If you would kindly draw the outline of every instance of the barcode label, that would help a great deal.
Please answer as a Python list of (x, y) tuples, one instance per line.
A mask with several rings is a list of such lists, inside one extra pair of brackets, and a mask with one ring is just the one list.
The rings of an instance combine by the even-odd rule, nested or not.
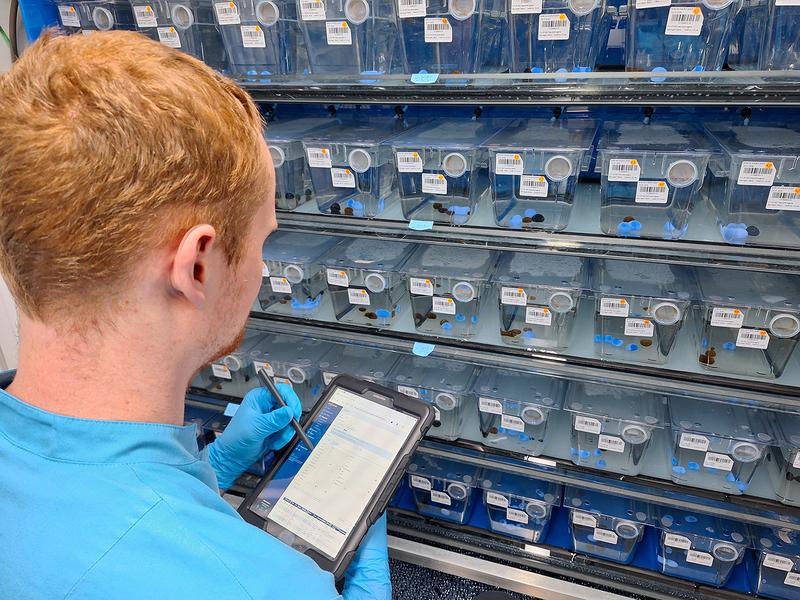
[(666, 7), (671, 6), (671, 0), (636, 0), (635, 7), (637, 9), (644, 9), (662, 7)]
[(634, 159), (611, 159), (609, 162), (608, 180), (612, 182), (639, 182), (641, 171), (638, 161)]
[[(62, 25), (66, 27), (80, 27), (80, 22), (75, 6), (69, 5), (67, 6), (59, 6), (58, 9)], [(153, 26), (155, 26), (155, 16), (153, 19)]]
[(710, 452), (707, 452), (703, 462), (703, 467), (719, 469), (725, 471), (731, 471), (733, 467), (734, 462), (728, 455)]
[(762, 563), (766, 567), (783, 571), (792, 571), (794, 565), (794, 561), (785, 557), (772, 554), (765, 554)]
[(401, 18), (424, 17), (426, 16), (426, 0), (398, 0), (398, 16)]
[(501, 287), (501, 304), (508, 305), (512, 305), (525, 306), (527, 303), (527, 293), (521, 288)]
[(309, 148), (306, 150), (309, 166), (311, 167), (332, 168), (331, 159), (330, 151), (326, 148)]
[(686, 560), (687, 562), (704, 566), (712, 566), (714, 561), (714, 560), (711, 554), (690, 549), (687, 552)]
[(435, 312), (445, 314), (455, 315), (455, 303), (452, 298), (438, 297), (432, 297), (432, 310)]
[(574, 421), (574, 430), (584, 432), (595, 434), (601, 434), (602, 426), (599, 420), (581, 415), (576, 415)]
[(243, 47), (248, 48), (266, 48), (265, 33), (260, 25), (242, 25), (240, 29)]
[(432, 490), (431, 493), (431, 500), (436, 503), (445, 505), (450, 506), (451, 502), (449, 495), (443, 492)]
[(339, 22), (326, 22), (326, 33), (328, 45), (352, 45), (352, 37), (351, 30), (346, 21)]
[(638, 181), (635, 199), (635, 203), (662, 204), (667, 204), (669, 196), (669, 188), (665, 181)]
[(490, 414), (495, 414), (499, 415), (502, 414), (502, 404), (498, 400), (484, 397), (479, 397), (479, 411)]
[(664, 540), (665, 546), (688, 550), (691, 548), (691, 540), (683, 536), (670, 533), (665, 533)]
[(601, 298), (600, 305), (600, 315), (604, 316), (627, 317), (629, 313), (629, 303), (623, 298)]
[(339, 188), (345, 188), (352, 189), (356, 187), (354, 174), (349, 168), (331, 168), (330, 172), (333, 186)]
[(665, 31), (665, 35), (684, 36), (699, 36), (703, 27), (704, 17), (702, 11), (699, 7), (681, 7), (671, 6)]
[(413, 151), (411, 152), (397, 152), (396, 156), (398, 173), (422, 173), (423, 169), (423, 164), (421, 156), (418, 152)]
[(495, 173), (499, 175), (514, 175), (519, 176), (523, 174), (523, 162), (520, 154), (508, 154), (498, 153), (495, 158)]
[(326, 386), (329, 385), (336, 378), (337, 374), (328, 372), (323, 372), (322, 377), (323, 375), (323, 381)]
[(744, 314), (739, 308), (714, 308), (712, 311), (711, 326), (716, 327), (741, 328), (744, 322)]
[(515, 416), (503, 414), (501, 418), (501, 427), (513, 431), (524, 432), (525, 428), (524, 422), (519, 418)]
[(215, 10), (218, 22), (221, 25), (236, 25), (240, 24), (240, 17), (237, 5), (233, 1), (229, 2), (221, 2), (215, 3)]
[(540, 14), (542, 11), (543, 0), (511, 0), (511, 14)]
[(520, 182), (519, 195), (522, 197), (537, 197), (546, 198), (549, 191), (549, 185), (545, 177), (540, 175), (521, 175)]
[(410, 478), (411, 482), (411, 486), (428, 491), (430, 491), (432, 487), (431, 481), (426, 478), (415, 475), (411, 475)]
[(274, 377), (275, 375), (273, 367), (268, 362), (256, 361), (254, 359), (253, 363), (254, 369), (257, 371), (264, 369), (270, 377)]
[(438, 17), (434, 18), (425, 18), (424, 23), (424, 41), (427, 43), (448, 43), (452, 42), (452, 28), (447, 18), (443, 17)]
[(160, 43), (169, 47), (179, 49), (181, 48), (181, 43), (179, 35), (174, 27), (158, 27), (157, 32)]
[(506, 512), (507, 519), (511, 521), (516, 522), (523, 524), (528, 524), (528, 517), (527, 513), (518, 509), (512, 508), (509, 507)]
[(212, 364), (211, 367), (213, 376), (231, 381), (232, 377), (230, 370), (227, 366), (220, 364)]
[(626, 318), (625, 323), (624, 334), (627, 336), (645, 337), (649, 338), (654, 336), (654, 323), (648, 319), (630, 318)]
[(397, 391), (406, 395), (413, 398), (419, 398), (419, 394), (418, 390), (412, 387), (399, 385), (397, 387)]
[(327, 281), (329, 285), (345, 287), (349, 286), (349, 278), (347, 272), (339, 270), (333, 269), (327, 269), (326, 271)]
[(603, 434), (600, 434), (598, 442), (598, 449), (621, 453), (625, 451), (625, 442), (620, 438)]
[(792, 464), (793, 468), (800, 469), (800, 450), (797, 450), (795, 454)]
[(411, 277), (410, 280), (410, 293), (416, 295), (429, 296), (433, 296), (433, 282), (429, 279)]
[(772, 210), (781, 210), (800, 211), (800, 187), (780, 186), (775, 186), (770, 189), (768, 200), (767, 199), (766, 208)]
[(785, 584), (794, 587), (800, 587), (800, 573), (792, 572), (786, 574), (784, 581)]
[(761, 186), (770, 187), (773, 185), (776, 174), (774, 163), (770, 162), (742, 161), (737, 181), (737, 185), (748, 186)]
[(565, 13), (557, 14), (543, 14), (539, 16), (538, 41), (545, 41), (568, 40), (570, 36), (570, 21)]
[(370, 306), (370, 298), (368, 293), (365, 289), (355, 288), (348, 288), (348, 299), (351, 304), (355, 305), (359, 305)]
[(266, 278), (270, 276), (270, 273), (268, 265), (266, 262), (262, 262), (262, 277)]
[(543, 307), (531, 306), (526, 308), (525, 323), (543, 326), (552, 326), (552, 313), (549, 308)]
[(503, 508), (507, 508), (509, 504), (508, 498), (501, 494), (495, 492), (487, 491), (486, 494), (486, 503), (493, 506), (498, 506)]
[(439, 174), (423, 173), (422, 176), (422, 193), (430, 193), (440, 195), (447, 195), (447, 181), (444, 175)]
[(596, 541), (608, 544), (614, 545), (618, 543), (618, 538), (617, 534), (611, 531), (602, 529), (595, 529), (593, 536)]
[(301, 20), (306, 21), (321, 21), (326, 19), (326, 11), (324, 3), (320, 0), (301, 0), (300, 4)]
[(597, 526), (597, 522), (594, 516), (583, 512), (573, 510), (572, 515), (572, 523), (577, 525), (589, 527), (594, 528)]
[[(150, 5), (146, 5), (142, 6), (134, 6), (133, 9), (137, 27), (144, 28), (156, 27), (158, 23), (155, 12)], [(61, 10), (63, 7), (59, 7), (59, 13)]]
[(738, 347), (765, 350), (768, 346), (770, 338), (766, 330), (747, 329), (741, 328), (738, 332), (736, 343), (736, 347)]
[(285, 277), (273, 277), (275, 276), (269, 278), (271, 287), (274, 292), (278, 293), (291, 294), (292, 292), (291, 285)]
[(679, 447), (686, 449), (696, 450), (706, 452), (709, 446), (709, 440), (707, 437), (699, 435), (687, 433), (682, 433), (679, 442)]

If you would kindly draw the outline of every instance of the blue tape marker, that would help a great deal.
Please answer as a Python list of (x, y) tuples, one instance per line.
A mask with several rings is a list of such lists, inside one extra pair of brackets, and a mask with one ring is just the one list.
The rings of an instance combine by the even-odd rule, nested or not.
[(431, 84), (435, 83), (438, 79), (439, 75), (438, 73), (426, 73), (420, 72), (411, 75), (411, 82), (417, 84)]
[(419, 231), (430, 230), (433, 228), (434, 223), (433, 221), (429, 221), (412, 219), (409, 223), (409, 227), (410, 229)]
[(426, 357), (432, 353), (435, 348), (434, 344), (423, 343), (419, 342), (414, 342), (412, 353), (417, 356)]
[(224, 415), (228, 417), (233, 417), (236, 413), (240, 405), (238, 404), (232, 403), (228, 403), (224, 411)]

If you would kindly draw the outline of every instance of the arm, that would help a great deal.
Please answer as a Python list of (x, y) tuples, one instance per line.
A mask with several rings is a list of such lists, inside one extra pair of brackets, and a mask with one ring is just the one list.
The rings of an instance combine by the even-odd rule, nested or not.
[(392, 594), (388, 557), (386, 518), (385, 512), (379, 520), (374, 523), (363, 540), (355, 557), (346, 572), (343, 594), (344, 600), (391, 600)]

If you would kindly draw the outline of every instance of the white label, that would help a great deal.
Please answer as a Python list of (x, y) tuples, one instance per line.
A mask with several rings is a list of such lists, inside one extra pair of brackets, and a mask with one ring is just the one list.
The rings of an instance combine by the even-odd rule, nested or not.
[(326, 11), (324, 3), (320, 0), (301, 0), (300, 5), (301, 19), (305, 21), (320, 21), (326, 19)]
[(432, 487), (431, 481), (426, 478), (415, 475), (411, 475), (410, 479), (411, 481), (411, 486), (428, 491), (430, 491)]
[(714, 468), (726, 471), (731, 471), (735, 462), (728, 455), (710, 452), (707, 452), (703, 462), (703, 466), (709, 468)]
[(598, 442), (598, 449), (621, 453), (625, 451), (625, 442), (620, 438), (603, 434), (600, 434)]
[(522, 175), (520, 180), (519, 195), (522, 197), (547, 197), (549, 190), (549, 185), (545, 177), (540, 175)]
[(716, 327), (741, 328), (744, 322), (744, 314), (739, 308), (714, 308), (712, 311), (711, 326)]
[(629, 313), (629, 304), (625, 298), (601, 298), (600, 305), (600, 315), (604, 316), (627, 317)]
[(495, 399), (480, 397), (479, 400), (479, 411), (482, 412), (492, 414), (502, 414), (502, 406), (501, 402)]
[(266, 46), (264, 31), (260, 25), (242, 25), (240, 29), (243, 47), (248, 48), (265, 48)]
[(406, 395), (413, 398), (420, 398), (418, 390), (412, 387), (405, 386), (399, 385), (397, 387), (397, 391)]
[(688, 550), (691, 548), (691, 540), (683, 536), (671, 533), (665, 533), (664, 542), (665, 545), (671, 547)]
[(528, 517), (527, 513), (521, 510), (509, 507), (506, 512), (506, 516), (508, 520), (523, 524), (528, 524)]
[(638, 181), (635, 199), (635, 203), (662, 204), (668, 203), (669, 188), (665, 181)]
[(766, 567), (783, 571), (792, 571), (794, 565), (794, 561), (785, 557), (771, 554), (765, 554), (762, 563)]
[(572, 511), (572, 523), (578, 525), (595, 528), (597, 524), (595, 517), (589, 514), (583, 512), (577, 511)]
[(580, 415), (575, 415), (574, 430), (579, 431), (596, 434), (601, 434), (602, 426), (599, 420), (593, 418)]
[(670, 9), (665, 32), (666, 35), (684, 36), (699, 36), (701, 32), (704, 20), (702, 10), (698, 7), (677, 7), (673, 6)]
[(429, 193), (441, 195), (447, 195), (447, 181), (443, 174), (422, 173), (422, 193)]
[(568, 40), (570, 35), (570, 21), (565, 13), (557, 14), (543, 14), (539, 16), (538, 41)]
[(96, 31), (94, 30), (83, 29), (80, 31), (81, 35), (87, 36), (85, 35), (90, 35)]
[(423, 169), (423, 162), (420, 154), (415, 151), (410, 152), (397, 152), (396, 159), (398, 172), (403, 173), (422, 173)]
[(426, 0), (398, 0), (398, 16), (401, 18), (424, 17), (426, 16)]
[(328, 45), (352, 45), (352, 35), (351, 30), (346, 21), (335, 22), (326, 22), (326, 33)]
[(638, 182), (640, 177), (641, 170), (638, 161), (634, 159), (611, 159), (609, 162), (609, 167), (608, 180), (612, 182)]
[(240, 18), (237, 5), (233, 2), (219, 2), (214, 4), (218, 22), (221, 25), (236, 25), (240, 24)]
[(435, 406), (432, 406), (434, 413), (434, 419), (437, 423), (441, 421), (441, 414), (440, 410)]
[(262, 264), (262, 277), (269, 277), (270, 273), (268, 265), (265, 261)]
[(742, 161), (740, 169), (737, 184), (744, 186), (763, 186), (770, 187), (773, 185), (776, 174), (776, 170), (773, 162)]
[(552, 313), (549, 308), (543, 307), (530, 306), (526, 308), (525, 323), (544, 326), (552, 326)]
[(800, 450), (797, 450), (794, 457), (792, 464), (793, 468), (800, 469)]
[(439, 313), (455, 315), (456, 312), (455, 307), (455, 303), (452, 298), (436, 297), (432, 297), (432, 310)]
[(781, 210), (800, 211), (800, 187), (780, 186), (775, 186), (770, 189), (768, 200), (767, 199), (766, 208), (772, 210)]
[(327, 282), (331, 285), (345, 287), (349, 286), (349, 278), (347, 272), (339, 270), (327, 268), (326, 270)]
[(308, 165), (311, 167), (332, 168), (330, 151), (326, 148), (307, 148)]
[(640, 9), (644, 9), (662, 7), (666, 7), (671, 6), (671, 0), (636, 0), (635, 6), (637, 10)]
[(714, 560), (711, 554), (690, 549), (687, 552), (686, 561), (690, 563), (697, 564), (705, 566), (712, 566), (714, 561)]
[(542, 11), (542, 0), (511, 0), (511, 14), (540, 14)]
[(521, 288), (501, 287), (501, 304), (508, 305), (512, 305), (525, 306), (527, 303), (527, 293)]
[(449, 495), (443, 492), (432, 490), (431, 493), (431, 500), (436, 503), (445, 505), (450, 506), (451, 502)]
[(800, 0), (776, 0), (775, 5), (778, 6), (800, 6)]
[(428, 43), (448, 43), (452, 42), (452, 29), (448, 19), (444, 17), (438, 17), (434, 18), (425, 18), (424, 23), (424, 41)]
[(267, 373), (270, 377), (274, 377), (275, 375), (273, 367), (267, 362), (257, 361), (253, 360), (253, 365), (256, 372), (263, 368)]
[(359, 305), (370, 306), (370, 298), (368, 293), (365, 289), (355, 288), (348, 288), (348, 297), (350, 304)]
[(216, 377), (231, 380), (232, 376), (230, 370), (227, 366), (220, 364), (211, 364), (212, 374)]
[(433, 296), (433, 284), (430, 279), (418, 278), (410, 278), (410, 293), (416, 295)]
[(738, 347), (765, 350), (768, 346), (770, 338), (766, 330), (746, 329), (740, 329), (737, 336), (736, 345)]
[(346, 188), (350, 189), (355, 188), (355, 177), (352, 171), (347, 168), (331, 168), (330, 172), (333, 186), (339, 188)]
[(530, 553), (535, 556), (543, 558), (548, 558), (552, 555), (548, 549), (529, 544), (525, 544), (524, 549), (526, 552)]
[(596, 541), (614, 545), (618, 543), (618, 538), (617, 534), (611, 531), (602, 529), (594, 529), (593, 536)]
[(291, 285), (285, 277), (270, 277), (270, 283), (271, 287), (274, 292), (279, 293), (291, 294), (292, 292)]
[(648, 319), (630, 318), (626, 318), (625, 323), (624, 334), (627, 336), (645, 337), (649, 338), (654, 336), (654, 323)]
[(168, 47), (179, 49), (181, 48), (181, 44), (179, 35), (174, 27), (158, 27), (157, 32), (160, 43)]
[(330, 383), (337, 377), (337, 373), (323, 372), (323, 381), (326, 386), (331, 384)]
[(501, 418), (501, 427), (508, 429), (513, 431), (524, 432), (525, 426), (524, 422), (519, 418), (515, 416), (503, 414)]
[[(70, 5), (71, 6), (59, 6), (58, 9), (61, 20), (63, 26), (68, 27), (80, 27), (80, 22), (75, 7)], [(153, 26), (156, 26), (155, 15), (153, 18)], [(140, 9), (144, 7), (136, 7)], [(146, 25), (139, 25), (143, 27)]]
[(694, 450), (705, 452), (708, 450), (709, 444), (709, 440), (707, 437), (699, 435), (687, 433), (682, 433), (679, 442), (679, 447)]
[(487, 491), (486, 496), (486, 500), (487, 504), (504, 508), (508, 507), (509, 502), (507, 497), (501, 494), (495, 492)]
[(520, 154), (513, 154), (497, 153), (495, 160), (495, 173), (499, 175), (514, 175), (519, 176), (523, 174), (523, 162)]
[[(137, 26), (141, 28), (155, 27), (158, 25), (156, 15), (152, 7), (148, 5), (143, 6), (134, 6), (133, 9)], [(63, 15), (62, 9), (66, 8), (68, 7), (59, 7), (59, 12)], [(76, 21), (75, 26), (79, 25)]]
[(800, 573), (791, 572), (786, 575), (784, 582), (785, 584), (794, 587), (800, 587)]

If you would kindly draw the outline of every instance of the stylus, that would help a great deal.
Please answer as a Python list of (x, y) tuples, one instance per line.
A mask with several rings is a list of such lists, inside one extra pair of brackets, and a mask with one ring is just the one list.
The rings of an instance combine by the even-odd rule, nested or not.
[[(273, 396), (281, 407), (288, 406), (280, 394), (271, 376), (267, 372), (263, 367), (257, 370), (257, 374), (261, 382)], [(292, 417), (290, 424), (291, 424), (304, 444), (306, 445), (309, 450), (313, 450), (314, 446), (305, 433), (296, 418)]]

